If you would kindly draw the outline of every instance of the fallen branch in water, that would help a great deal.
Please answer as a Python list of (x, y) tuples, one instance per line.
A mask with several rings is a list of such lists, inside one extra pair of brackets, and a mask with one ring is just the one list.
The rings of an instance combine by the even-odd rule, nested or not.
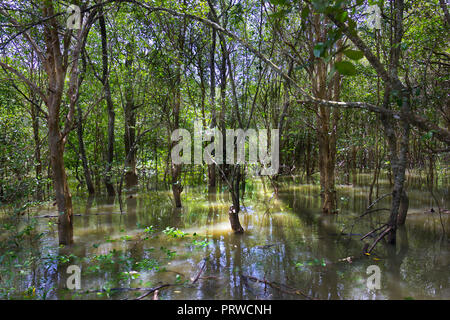
[[(172, 284), (164, 284), (157, 287), (150, 289), (149, 291), (135, 299), (133, 300), (140, 300), (157, 291), (159, 292), (159, 288), (160, 289), (174, 285)], [(156, 295), (157, 297), (157, 294)]]
[(206, 267), (207, 259), (203, 259), (204, 261), (204, 262), (200, 270), (197, 275), (194, 279), (190, 279), (192, 280), (192, 284), (195, 284), (199, 279), (201, 275), (205, 269)]
[(104, 289), (104, 288), (96, 290), (80, 290), (84, 293), (94, 293), (112, 291), (139, 291), (150, 290), (153, 288), (143, 288), (139, 287), (135, 288), (131, 288), (127, 287), (129, 288), (116, 288)]
[(313, 300), (319, 300), (304, 293), (300, 290), (286, 285), (282, 285), (284, 286), (290, 289), (291, 290), (286, 290), (281, 287), (281, 286), (276, 284), (276, 283), (265, 280), (262, 280), (252, 276), (249, 276), (241, 275), (242, 277), (253, 281), (259, 283), (263, 283), (267, 285), (284, 293), (294, 295), (300, 295), (308, 299)]
[(392, 195), (392, 193), (389, 193), (385, 194), (381, 196), (369, 205), (366, 210), (368, 210), (381, 200), (388, 196)]
[(200, 277), (199, 279), (206, 280), (214, 279), (218, 279), (218, 277), (216, 276), (202, 276), (204, 277)]
[[(363, 248), (364, 253), (369, 253), (369, 255), (379, 241), (391, 230), (391, 227), (387, 224), (383, 224), (382, 226), (375, 229), (365, 234), (360, 240), (362, 240), (370, 236), (372, 237), (376, 232), (384, 228), (386, 228), (386, 229), (382, 231), (378, 237), (373, 243), (367, 251), (368, 244), (364, 249)], [(391, 210), (387, 208), (383, 208), (371, 209), (373, 206), (383, 199), (389, 196), (392, 196), (392, 193), (386, 193), (378, 198), (374, 201), (366, 208), (365, 212), (356, 218), (355, 219), (350, 229), (351, 231), (352, 232), (355, 225), (357, 221), (358, 221), (365, 216), (371, 213), (381, 211), (389, 211)]]
[(371, 231), (362, 237), (360, 240), (364, 240), (366, 238), (370, 236), (374, 233), (383, 228), (386, 227), (387, 224), (384, 224), (378, 228), (375, 229)]
[[(374, 212), (383, 211), (390, 211), (390, 209), (384, 208), (374, 209), (370, 210), (374, 205), (380, 201), (388, 196), (392, 195), (392, 193), (388, 193), (381, 196), (374, 201), (366, 208), (365, 212), (360, 215), (361, 216), (356, 217), (353, 223), (350, 228), (350, 234), (351, 234), (355, 225), (360, 219), (369, 214)], [(342, 231), (343, 234), (345, 227)]]
[(384, 225), (388, 227), (382, 232), (380, 234), (376, 240), (373, 243), (367, 251), (368, 254), (369, 252), (369, 255), (379, 241), (384, 238), (384, 236), (388, 234), (388, 232), (393, 228), (391, 227), (392, 226)]
[(258, 300), (260, 299), (259, 295), (255, 293), (251, 286), (249, 285), (248, 281), (248, 277), (241, 275), (241, 279), (240, 280), (241, 282), (249, 293), (250, 293)]
[(359, 219), (367, 215), (368, 214), (375, 212), (382, 211), (390, 211), (390, 209), (388, 208), (376, 208), (378, 209), (367, 210), (361, 215), (357, 218)]

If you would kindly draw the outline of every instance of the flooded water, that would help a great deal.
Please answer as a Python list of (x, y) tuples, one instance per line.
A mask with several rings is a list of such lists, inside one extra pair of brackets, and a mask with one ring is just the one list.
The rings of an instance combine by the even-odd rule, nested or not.
[[(240, 219), (246, 233), (240, 235), (231, 233), (228, 217), (228, 210), (231, 200), (227, 193), (208, 194), (206, 187), (186, 187), (183, 193), (183, 209), (173, 209), (169, 191), (153, 191), (137, 193), (124, 199), (122, 214), (118, 202), (110, 203), (103, 199), (87, 200), (74, 197), (74, 248), (58, 248), (56, 218), (42, 217), (56, 214), (52, 206), (33, 212), (38, 217), (34, 238), (20, 243), (20, 253), (2, 253), (4, 258), (0, 283), (3, 298), (74, 299), (133, 299), (145, 293), (143, 289), (169, 283), (174, 285), (159, 290), (158, 299), (441, 299), (450, 299), (450, 244), (442, 229), (450, 230), (450, 213), (440, 214), (423, 180), (417, 177), (408, 176), (408, 190), (410, 207), (405, 227), (398, 230), (398, 242), (395, 249), (380, 242), (370, 256), (362, 255), (364, 243), (360, 237), (386, 221), (388, 212), (380, 211), (356, 220), (368, 205), (369, 175), (361, 175), (356, 186), (338, 186), (339, 215), (323, 216), (320, 211), (320, 186), (289, 181), (283, 182), (278, 197), (274, 195), (268, 181), (255, 180), (247, 183)], [(66, 285), (69, 275), (66, 271), (69, 264), (81, 267), (81, 289), (74, 291), (68, 290)], [(381, 289), (367, 288), (367, 268), (372, 264), (381, 269)], [(440, 188), (434, 193), (442, 208), (450, 208), (449, 188)], [(388, 180), (380, 179), (379, 196), (389, 191)], [(391, 201), (387, 198), (377, 203), (377, 208), (388, 208)], [(426, 213), (433, 206), (436, 213)], [(367, 244), (374, 239), (366, 239)]]

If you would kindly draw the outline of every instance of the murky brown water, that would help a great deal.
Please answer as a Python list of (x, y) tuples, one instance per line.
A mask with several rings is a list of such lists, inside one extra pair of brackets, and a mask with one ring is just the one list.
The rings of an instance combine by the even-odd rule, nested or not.
[[(12, 284), (17, 292), (37, 288), (34, 297), (53, 299), (114, 299), (133, 298), (142, 294), (145, 290), (116, 290), (115, 288), (153, 287), (165, 283), (178, 283), (159, 292), (159, 299), (306, 299), (302, 294), (319, 299), (450, 299), (450, 244), (448, 238), (443, 236), (442, 224), (448, 233), (450, 229), (450, 214), (423, 213), (431, 207), (437, 208), (421, 179), (409, 176), (408, 185), (410, 208), (405, 227), (399, 230), (397, 248), (392, 250), (380, 243), (372, 256), (362, 256), (363, 242), (359, 240), (361, 235), (387, 220), (387, 212), (378, 212), (355, 223), (355, 219), (367, 205), (368, 183), (370, 176), (361, 175), (356, 186), (338, 186), (340, 215), (321, 216), (319, 186), (285, 182), (277, 199), (270, 190), (268, 182), (256, 181), (247, 185), (243, 210), (239, 215), (246, 234), (236, 235), (231, 233), (227, 214), (230, 200), (226, 194), (208, 195), (204, 187), (186, 188), (183, 194), (184, 209), (173, 210), (169, 192), (147, 192), (125, 199), (123, 215), (118, 203), (109, 204), (99, 199), (91, 201), (74, 199), (76, 217), (74, 227), (76, 244), (69, 252), (57, 248), (57, 227), (50, 222), (55, 219), (38, 218), (38, 230), (46, 234), (39, 241), (30, 244), (45, 263), (22, 266), (25, 274), (16, 276)], [(80, 264), (82, 271), (81, 289), (75, 293), (66, 289), (66, 269), (69, 264)], [(378, 265), (381, 270), (381, 290), (369, 290), (366, 285), (367, 277), (366, 270), (369, 265)], [(449, 187), (439, 189), (435, 194), (444, 208), (450, 208)], [(135, 241), (148, 225), (155, 230), (147, 240)], [(381, 179), (379, 196), (389, 191), (388, 181)], [(56, 258), (58, 254), (74, 254), (70, 263)], [(55, 214), (53, 208), (42, 208), (36, 215)], [(185, 233), (161, 233), (167, 227), (177, 228)], [(389, 207), (389, 198), (379, 202), (378, 208)], [(338, 261), (349, 256), (358, 257), (351, 263)], [(270, 282), (273, 286), (251, 280), (255, 278)], [(114, 288), (106, 292), (94, 292), (103, 288)], [(341, 231), (353, 234), (342, 236)], [(198, 281), (191, 283), (200, 274)]]

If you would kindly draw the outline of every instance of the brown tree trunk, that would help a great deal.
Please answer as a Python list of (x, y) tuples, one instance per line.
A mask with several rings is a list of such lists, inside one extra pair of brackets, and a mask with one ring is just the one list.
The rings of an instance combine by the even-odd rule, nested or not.
[[(39, 122), (39, 116), (38, 118), (39, 110), (38, 101), (36, 93), (32, 88), (29, 88), (30, 98), (30, 110), (32, 121), (33, 134), (34, 144), (34, 159), (35, 165), (36, 189), (36, 201), (43, 201), (43, 189), (41, 184), (42, 178), (42, 169), (41, 148), (39, 134), (40, 129)], [(32, 82), (34, 75), (35, 54), (32, 50), (31, 55), (30, 73)]]
[(401, 226), (405, 224), (406, 219), (409, 205), (409, 199), (405, 190), (403, 190), (402, 196), (400, 202), (399, 210), (397, 220), (397, 226)]
[[(78, 121), (77, 126), (77, 130), (79, 146), (79, 152), (82, 163), (85, 179), (86, 185), (90, 196), (95, 194), (95, 189), (92, 180), (88, 162), (86, 154), (84, 141), (83, 136), (83, 124), (82, 126), (83, 118), (81, 105), (77, 102), (77, 119)], [(83, 70), (82, 74), (85, 74), (86, 70), (86, 61), (84, 56), (82, 56), (83, 66)], [(83, 76), (80, 76), (79, 83), (79, 87), (83, 80)]]
[[(233, 76), (231, 61), (230, 59), (225, 37), (220, 32), (219, 34), (222, 58), (220, 70), (221, 80), (220, 88), (221, 96), (221, 108), (220, 121), (223, 137), (223, 144), (224, 148), (223, 159), (226, 159), (226, 140), (225, 117), (224, 119), (226, 104), (226, 86), (227, 76), (226, 72), (228, 66), (228, 70), (232, 93), (232, 98), (234, 110), (233, 116), (235, 115), (241, 128), (243, 127), (240, 118), (238, 103), (235, 84)], [(241, 225), (239, 220), (240, 202), (240, 193), (241, 173), (240, 165), (234, 165), (232, 170), (229, 170), (231, 166), (223, 164), (220, 170), (223, 181), (226, 181), (232, 198), (233, 203), (229, 210), (229, 219), (232, 230), (236, 233), (242, 233), (244, 230)], [(219, 24), (219, 19), (215, 9), (212, 3), (208, 1), (211, 11), (212, 19)], [(222, 25), (227, 26), (227, 11), (222, 12)], [(231, 122), (234, 123), (235, 119), (234, 116)], [(229, 178), (231, 172), (232, 179)]]
[(430, 152), (429, 159), (429, 173), (427, 179), (428, 179), (428, 183), (431, 189), (432, 187), (433, 189), (434, 179), (434, 155), (431, 153)]
[[(71, 196), (69, 189), (64, 163), (64, 148), (67, 136), (73, 128), (75, 109), (79, 94), (79, 77), (78, 64), (85, 40), (92, 24), (95, 11), (91, 12), (86, 22), (76, 35), (76, 44), (71, 51), (65, 42), (62, 48), (59, 32), (59, 26), (56, 20), (52, 1), (44, 1), (42, 5), (43, 15), (49, 19), (44, 25), (44, 38), (46, 49), (45, 56), (35, 43), (31, 41), (32, 46), (37, 53), (43, 64), (48, 78), (47, 94), (40, 92), (48, 108), (48, 115), (47, 120), (49, 133), (48, 137), (49, 141), (50, 166), (52, 171), (53, 183), (58, 213), (59, 245), (69, 245), (73, 243), (73, 212)], [(61, 105), (69, 62), (72, 64), (67, 94), (69, 102), (68, 112), (64, 118), (64, 127), (60, 127), (61, 117)], [(67, 31), (64, 37), (70, 43), (71, 31)]]
[[(183, 187), (181, 183), (181, 164), (175, 164), (172, 160), (171, 166), (172, 188), (176, 208), (182, 207), (181, 198), (181, 194), (183, 190)], [(173, 110), (174, 122), (173, 129), (175, 130), (179, 129), (179, 118), (181, 102), (180, 82), (181, 78), (181, 71), (177, 69), (177, 79), (174, 97), (175, 101), (174, 100)], [(174, 140), (171, 144), (171, 150), (175, 146), (176, 142)]]
[[(180, 120), (181, 98), (181, 65), (177, 65), (175, 72), (175, 79), (173, 87), (173, 107), (172, 111), (173, 115), (172, 130), (176, 130), (180, 128)], [(173, 163), (173, 158), (171, 164), (172, 188), (172, 192), (174, 197), (175, 207), (178, 208), (182, 207), (181, 196), (183, 189), (181, 181), (181, 164), (177, 164)], [(178, 53), (181, 60), (184, 49), (187, 22), (184, 18), (183, 24), (179, 28), (178, 38), (175, 46)], [(177, 142), (172, 141), (171, 146), (171, 150)]]
[(83, 136), (83, 131), (82, 120), (83, 122), (82, 112), (80, 104), (77, 104), (78, 122), (77, 130), (79, 145), (79, 150), (83, 168), (84, 172), (85, 180), (89, 195), (91, 195), (95, 194), (95, 189), (92, 180), (88, 162), (86, 154), (84, 141)]
[[(317, 133), (319, 145), (319, 164), (322, 202), (322, 212), (326, 214), (336, 213), (337, 197), (335, 187), (335, 170), (336, 150), (337, 128), (340, 113), (338, 109), (330, 110), (332, 109), (319, 104), (317, 115)], [(340, 77), (337, 72), (329, 85), (327, 82), (327, 65), (322, 59), (317, 59), (314, 69), (311, 75), (313, 91), (316, 97), (324, 99), (331, 98), (338, 102), (340, 94)], [(315, 33), (316, 41), (320, 41), (326, 34), (319, 16), (315, 18)], [(338, 53), (336, 61), (342, 60), (342, 55)], [(341, 40), (337, 45), (341, 47)]]
[(136, 148), (133, 147), (136, 141), (136, 118), (134, 98), (132, 83), (133, 74), (134, 48), (134, 44), (133, 42), (127, 45), (127, 57), (125, 65), (127, 69), (127, 85), (125, 95), (124, 113), (125, 127), (124, 142), (125, 140), (125, 152), (127, 156), (125, 162), (125, 182), (127, 188), (131, 188), (137, 185), (138, 179), (136, 172)]
[(63, 153), (64, 155), (64, 143), (61, 137), (61, 133), (59, 127), (59, 117), (52, 116), (53, 113), (49, 112), (49, 143), (50, 163), (52, 170), (53, 185), (58, 213), (58, 228), (59, 244), (64, 245), (69, 245), (73, 243), (73, 213), (71, 197), (68, 185), (64, 164)]
[(356, 146), (353, 145), (352, 148), (352, 182), (353, 186), (356, 186), (357, 184), (357, 150)]
[(229, 212), (229, 219), (231, 227), (234, 233), (243, 233), (244, 231), (244, 230), (240, 223), (238, 214), (239, 212), (234, 205), (230, 207)]
[[(391, 83), (388, 83), (385, 92), (384, 105), (388, 106), (390, 99), (390, 95), (395, 91), (398, 95), (397, 99), (401, 105), (401, 114), (403, 119), (400, 120), (402, 134), (398, 149), (396, 143), (397, 139), (394, 128), (392, 126), (392, 120), (381, 117), (384, 121), (385, 131), (388, 138), (388, 142), (390, 150), (392, 171), (394, 179), (394, 184), (392, 196), (391, 211), (388, 224), (390, 230), (387, 237), (388, 243), (392, 244), (396, 244), (396, 234), (399, 211), (401, 202), (404, 197), (404, 184), (406, 176), (407, 158), (409, 150), (409, 141), (410, 125), (406, 118), (410, 113), (410, 98), (408, 89), (398, 80), (398, 68), (400, 56), (400, 45), (403, 35), (403, 16), (404, 4), (403, 0), (396, 0), (394, 4), (393, 28), (394, 32), (393, 37), (393, 42), (391, 47), (389, 71), (391, 76)], [(406, 219), (406, 209), (401, 213), (405, 215), (401, 220)]]
[(244, 230), (240, 223), (239, 217), (240, 207), (240, 182), (241, 178), (240, 169), (240, 165), (235, 165), (233, 169), (233, 179), (231, 183), (232, 185), (230, 191), (232, 198), (233, 203), (229, 210), (228, 215), (229, 213), (229, 219), (231, 227), (234, 233), (243, 233)]
[[(43, 200), (43, 192), (41, 183), (42, 177), (42, 170), (41, 149), (39, 135), (39, 120), (37, 115), (38, 113), (37, 106), (32, 103), (30, 107), (31, 109), (32, 125), (33, 129), (34, 147), (35, 174), (36, 179), (37, 183), (36, 190), (36, 200), (41, 201)], [(35, 101), (34, 99), (31, 101)]]
[(105, 186), (109, 197), (115, 197), (115, 192), (113, 184), (111, 180), (111, 173), (114, 155), (114, 138), (115, 117), (114, 106), (112, 101), (109, 77), (108, 52), (107, 41), (107, 36), (106, 31), (105, 20), (103, 14), (103, 9), (101, 5), (99, 8), (99, 21), (101, 37), (102, 49), (102, 83), (104, 87), (105, 99), (106, 99), (108, 115), (108, 139), (107, 162), (105, 176)]
[(306, 136), (307, 134), (306, 140), (305, 163), (306, 182), (309, 183), (310, 183), (311, 170), (311, 157), (312, 159), (311, 150), (312, 146), (311, 145), (311, 139), (309, 134), (307, 131)]
[[(216, 128), (216, 118), (215, 97), (215, 93), (216, 89), (215, 82), (216, 81), (215, 76), (215, 61), (216, 39), (216, 31), (212, 28), (212, 41), (210, 53), (210, 93), (211, 113), (211, 117), (212, 117), (211, 121), (210, 128)], [(216, 167), (214, 163), (208, 165), (208, 185), (210, 189), (216, 188)], [(212, 138), (210, 142), (214, 142), (214, 138)]]

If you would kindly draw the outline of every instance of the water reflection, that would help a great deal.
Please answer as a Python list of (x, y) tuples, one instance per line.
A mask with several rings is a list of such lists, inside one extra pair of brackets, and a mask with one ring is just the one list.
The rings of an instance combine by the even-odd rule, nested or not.
[[(422, 190), (422, 181), (415, 179), (409, 181), (410, 210), (405, 227), (398, 230), (398, 243), (396, 248), (379, 245), (373, 255), (363, 258), (360, 237), (379, 224), (385, 222), (387, 217), (383, 212), (371, 215), (355, 224), (353, 219), (367, 207), (368, 188), (363, 176), (354, 187), (342, 186), (338, 189), (340, 215), (321, 216), (320, 191), (316, 185), (301, 185), (290, 182), (281, 183), (278, 195), (274, 195), (266, 183), (259, 181), (248, 183), (240, 217), (245, 233), (241, 235), (231, 233), (228, 218), (229, 196), (225, 193), (191, 187), (184, 189), (184, 208), (173, 209), (168, 191), (126, 194), (124, 213), (120, 209), (120, 204), (111, 199), (91, 199), (76, 202), (76, 210), (81, 216), (75, 218), (75, 247), (68, 249), (57, 249), (55, 232), (50, 232), (37, 246), (36, 251), (51, 255), (74, 255), (84, 264), (83, 257), (99, 256), (103, 259), (113, 252), (114, 261), (121, 261), (95, 273), (83, 273), (83, 291), (76, 295), (65, 288), (68, 262), (54, 261), (45, 268), (33, 267), (30, 275), (18, 283), (24, 290), (30, 286), (46, 288), (49, 292), (48, 298), (58, 299), (77, 298), (85, 299), (108, 298), (95, 292), (104, 288), (128, 288), (154, 286), (164, 283), (179, 283), (160, 292), (160, 299), (304, 299), (304, 295), (296, 294), (294, 288), (311, 297), (321, 299), (403, 299), (407, 297), (418, 299), (449, 299), (449, 262), (450, 254), (448, 238), (443, 236), (439, 216), (423, 213), (429, 206), (429, 195)], [(137, 279), (123, 274), (124, 268), (134, 268), (132, 262), (153, 260), (160, 262), (159, 271), (140, 271)], [(382, 270), (381, 290), (370, 291), (366, 286), (366, 267), (377, 264)], [(115, 299), (131, 298), (143, 292), (113, 290), (108, 297)], [(147, 226), (154, 226), (157, 235), (146, 241), (135, 241)], [(167, 227), (177, 228), (190, 235), (173, 238), (161, 232)], [(444, 207), (450, 207), (448, 190), (439, 190), (439, 198)], [(379, 194), (389, 190), (389, 181), (380, 179)], [(48, 230), (47, 220), (40, 219), (40, 230)], [(445, 228), (449, 230), (449, 215), (442, 217)], [(357, 257), (351, 263), (339, 261), (350, 256)], [(380, 202), (380, 207), (389, 206), (389, 199)], [(274, 285), (253, 281), (249, 277), (269, 282)], [(203, 247), (193, 241), (207, 241)], [(195, 284), (190, 283), (202, 270)]]

